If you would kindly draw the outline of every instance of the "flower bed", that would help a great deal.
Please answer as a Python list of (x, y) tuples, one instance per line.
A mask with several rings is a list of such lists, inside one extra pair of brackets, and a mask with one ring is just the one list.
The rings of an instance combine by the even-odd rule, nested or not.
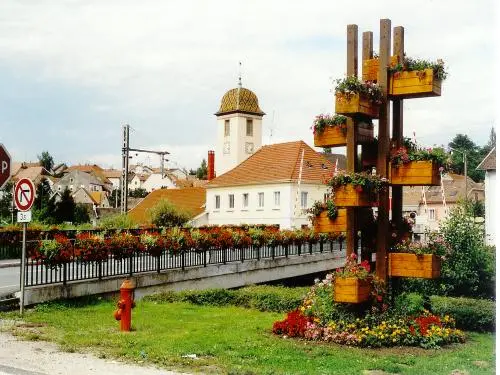
[(379, 107), (383, 99), (383, 95), (381, 89), (377, 84), (370, 82), (362, 82), (358, 80), (356, 76), (351, 76), (341, 80), (337, 80), (337, 85), (335, 89), (335, 98), (336, 96), (335, 109), (336, 113), (349, 116), (358, 116), (376, 119), (379, 117)]

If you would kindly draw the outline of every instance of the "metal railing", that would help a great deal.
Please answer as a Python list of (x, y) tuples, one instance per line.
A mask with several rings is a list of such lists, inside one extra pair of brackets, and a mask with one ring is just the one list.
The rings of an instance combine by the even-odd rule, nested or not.
[(328, 241), (324, 242), (321, 240), (316, 243), (311, 243), (270, 246), (254, 247), (231, 249), (212, 248), (205, 251), (193, 249), (178, 252), (164, 251), (158, 256), (154, 256), (147, 253), (138, 251), (126, 258), (118, 259), (109, 256), (107, 260), (101, 261), (89, 261), (75, 260), (52, 267), (42, 263), (38, 260), (29, 258), (26, 262), (26, 269), (24, 282), (26, 287), (59, 283), (65, 284), (69, 282), (95, 279), (100, 280), (115, 276), (126, 275), (131, 276), (135, 274), (148, 273), (178, 269), (182, 270), (193, 267), (206, 267), (210, 265), (216, 265), (255, 260), (293, 257), (326, 252), (338, 252), (342, 252), (342, 241)]

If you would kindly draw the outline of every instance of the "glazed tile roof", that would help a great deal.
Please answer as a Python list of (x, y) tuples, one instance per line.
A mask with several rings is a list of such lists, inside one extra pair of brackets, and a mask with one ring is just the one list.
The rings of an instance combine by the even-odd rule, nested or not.
[(485, 170), (496, 170), (496, 148), (495, 146), (481, 162), (477, 167), (476, 169)]
[(220, 115), (238, 112), (253, 114), (258, 115), (264, 115), (265, 113), (260, 109), (257, 96), (250, 89), (242, 88), (235, 88), (230, 90), (223, 96), (219, 110), (215, 115), (220, 116)]
[(135, 221), (139, 223), (148, 223), (148, 210), (155, 206), (160, 200), (166, 199), (177, 208), (190, 213), (192, 218), (203, 212), (206, 198), (206, 190), (203, 188), (184, 188), (182, 189), (162, 189), (156, 190), (147, 195), (140, 203), (128, 212), (128, 215)]
[(290, 142), (263, 146), (255, 153), (236, 167), (222, 175), (210, 181), (206, 186), (208, 188), (215, 187), (245, 185), (273, 183), (294, 182), (298, 182), (302, 150), (304, 150), (304, 154), (302, 174), (302, 183), (322, 183), (325, 177), (333, 173), (333, 164), (325, 158), (322, 154), (315, 151), (303, 141)]

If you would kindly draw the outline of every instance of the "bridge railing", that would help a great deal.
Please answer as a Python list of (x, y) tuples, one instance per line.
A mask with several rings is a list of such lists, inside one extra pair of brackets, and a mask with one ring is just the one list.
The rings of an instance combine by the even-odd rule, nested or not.
[(177, 252), (169, 251), (163, 251), (160, 255), (154, 256), (145, 252), (137, 251), (125, 258), (117, 259), (111, 256), (101, 261), (85, 261), (78, 259), (52, 266), (45, 264), (36, 259), (30, 258), (26, 259), (26, 268), (24, 284), (27, 287), (59, 283), (65, 284), (69, 282), (95, 279), (99, 280), (115, 276), (159, 272), (168, 270), (189, 268), (258, 260), (294, 257), (326, 252), (339, 252), (340, 258), (342, 249), (342, 241), (331, 241), (321, 239), (317, 242), (306, 242), (302, 244), (295, 244), (257, 247), (253, 246), (244, 248), (230, 249), (212, 248), (205, 250), (191, 249)]

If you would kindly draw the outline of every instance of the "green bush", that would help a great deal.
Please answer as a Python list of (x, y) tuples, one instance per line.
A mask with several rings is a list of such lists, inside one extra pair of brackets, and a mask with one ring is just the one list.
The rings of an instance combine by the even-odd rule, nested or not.
[(394, 307), (397, 313), (404, 316), (421, 314), (424, 310), (424, 297), (417, 293), (403, 293), (395, 297)]
[(104, 218), (99, 222), (99, 227), (105, 229), (129, 229), (137, 227), (137, 225), (129, 215), (123, 214), (112, 215)]
[(212, 289), (196, 291), (190, 291), (174, 292), (170, 291), (145, 297), (145, 300), (159, 303), (180, 302), (187, 302), (199, 305), (204, 305), (219, 306), (232, 305), (257, 309), (262, 311), (285, 312), (295, 309), (301, 304), (303, 296), (307, 292), (307, 288), (288, 288), (280, 286), (251, 286), (235, 290), (217, 289)]
[(431, 296), (430, 299), (432, 312), (439, 315), (449, 315), (455, 319), (457, 327), (469, 331), (495, 331), (495, 302), (490, 300), (466, 298), (459, 298), (436, 296)]
[(159, 227), (168, 227), (181, 226), (188, 222), (191, 217), (190, 213), (184, 211), (177, 208), (165, 199), (161, 199), (155, 206), (148, 210), (147, 209), (147, 214), (151, 223)]

